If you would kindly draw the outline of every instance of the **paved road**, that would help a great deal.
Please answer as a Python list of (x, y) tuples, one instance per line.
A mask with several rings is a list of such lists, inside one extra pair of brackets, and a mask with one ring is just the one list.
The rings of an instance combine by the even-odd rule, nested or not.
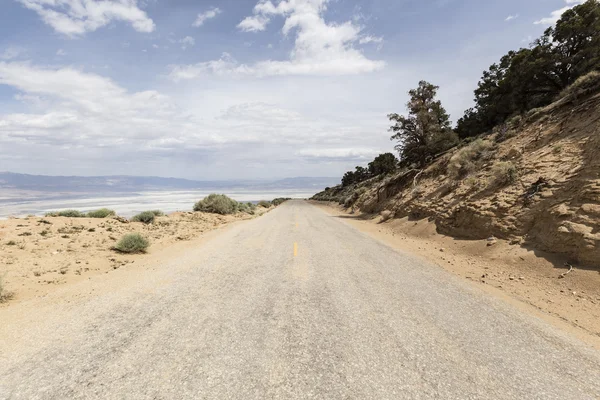
[(600, 399), (600, 355), (532, 317), (526, 316), (444, 271), (393, 250), (351, 228), (340, 219), (302, 201), (292, 201), (258, 219), (230, 228), (205, 244), (140, 277), (136, 284), (77, 303), (66, 311), (69, 318), (41, 318), (37, 329), (22, 332), (27, 344), (22, 352), (11, 351), (11, 343), (0, 343), (0, 398), (6, 399), (474, 399)]

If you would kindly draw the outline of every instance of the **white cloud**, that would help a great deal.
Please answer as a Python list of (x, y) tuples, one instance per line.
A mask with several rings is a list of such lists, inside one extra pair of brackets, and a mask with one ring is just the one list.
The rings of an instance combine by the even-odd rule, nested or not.
[(194, 38), (190, 36), (186, 36), (186, 37), (178, 41), (182, 46), (180, 47), (184, 50), (185, 50), (189, 47), (191, 47), (195, 45), (195, 40)]
[(518, 18), (519, 16), (519, 14), (514, 14), (516, 15), (509, 15), (509, 16), (505, 18), (505, 22), (508, 22)]
[(155, 25), (145, 12), (137, 6), (137, 0), (17, 0), (27, 8), (36, 12), (46, 24), (50, 25), (55, 31), (68, 36), (79, 36), (88, 32), (92, 32), (114, 21), (122, 21), (130, 23), (136, 31), (146, 33), (154, 31)]
[(222, 13), (222, 10), (216, 7), (214, 7), (202, 13), (199, 13), (194, 23), (193, 24), (194, 27), (199, 27), (203, 25), (207, 20), (215, 18), (217, 16)]
[(549, 25), (553, 25), (559, 20), (563, 13), (577, 5), (584, 3), (585, 0), (565, 0), (566, 6), (560, 9), (552, 11), (549, 17), (543, 18), (534, 22), (534, 24)]
[(359, 44), (363, 44), (374, 43), (380, 44), (383, 43), (383, 37), (378, 37), (370, 35), (368, 35), (361, 37), (359, 40)]
[(11, 60), (17, 58), (23, 54), (24, 52), (25, 54), (25, 49), (20, 47), (12, 46), (11, 46), (7, 48), (1, 53), (0, 54), (0, 59), (3, 60)]
[(360, 35), (362, 28), (349, 21), (342, 24), (328, 23), (322, 17), (329, 0), (284, 0), (275, 5), (269, 1), (260, 1), (254, 8), (254, 16), (247, 18), (240, 23), (239, 28), (246, 31), (259, 31), (265, 29), (272, 16), (282, 16), (286, 19), (281, 33), (286, 36), (292, 32), (296, 34), (294, 46), (289, 59), (284, 61), (272, 60), (261, 61), (251, 65), (240, 64), (227, 54), (220, 59), (191, 65), (179, 65), (171, 66), (170, 78), (175, 81), (186, 79), (193, 79), (208, 73), (220, 75), (265, 77), (267, 76), (304, 75), (341, 75), (365, 73), (380, 70), (386, 65), (383, 61), (370, 60), (359, 50), (354, 47), (355, 43), (379, 42), (381, 38)]
[(257, 32), (266, 30), (266, 27), (270, 20), (268, 17), (257, 15), (259, 16), (251, 16), (247, 17), (238, 24), (238, 28), (246, 32)]
[(299, 156), (310, 159), (327, 160), (351, 160), (355, 162), (370, 162), (379, 154), (383, 152), (381, 149), (359, 148), (330, 148), (326, 149), (320, 148), (310, 148), (306, 149), (303, 149), (295, 153)]
[(56, 55), (61, 57), (67, 55), (67, 52), (65, 50), (61, 49), (59, 49), (58, 51), (57, 49)]

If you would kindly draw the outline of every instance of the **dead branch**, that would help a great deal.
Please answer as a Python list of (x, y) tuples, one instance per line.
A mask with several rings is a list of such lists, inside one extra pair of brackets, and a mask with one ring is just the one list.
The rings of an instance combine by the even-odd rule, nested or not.
[(564, 265), (569, 267), (569, 270), (567, 272), (563, 273), (559, 276), (559, 279), (561, 279), (565, 278), (567, 274), (571, 273), (573, 270), (573, 266), (567, 263), (564, 264)]

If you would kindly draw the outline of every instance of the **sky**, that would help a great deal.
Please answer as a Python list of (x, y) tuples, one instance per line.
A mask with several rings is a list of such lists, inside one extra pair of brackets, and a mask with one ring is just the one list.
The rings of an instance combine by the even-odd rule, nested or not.
[(527, 46), (579, 0), (78, 0), (0, 0), (0, 171), (50, 175), (146, 175), (208, 180), (235, 179), (274, 179), (299, 176), (338, 176), (357, 165), (365, 165), (379, 153), (393, 151), (387, 114), (404, 113), (409, 91), (423, 79), (440, 86), (439, 95), (454, 124), (473, 103), (473, 92), (483, 71), (509, 50)]

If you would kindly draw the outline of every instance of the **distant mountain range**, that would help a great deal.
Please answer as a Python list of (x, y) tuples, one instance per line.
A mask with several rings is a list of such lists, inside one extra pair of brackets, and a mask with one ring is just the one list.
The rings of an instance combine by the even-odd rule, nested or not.
[(327, 186), (333, 186), (339, 183), (339, 178), (327, 177), (299, 177), (276, 180), (234, 180), (212, 181), (199, 181), (175, 178), (128, 176), (96, 176), (92, 177), (72, 176), (51, 176), (22, 174), (9, 172), (0, 172), (0, 189), (25, 190), (53, 192), (127, 192), (161, 190), (215, 190), (228, 188), (271, 190), (284, 189), (314, 189), (318, 191)]

